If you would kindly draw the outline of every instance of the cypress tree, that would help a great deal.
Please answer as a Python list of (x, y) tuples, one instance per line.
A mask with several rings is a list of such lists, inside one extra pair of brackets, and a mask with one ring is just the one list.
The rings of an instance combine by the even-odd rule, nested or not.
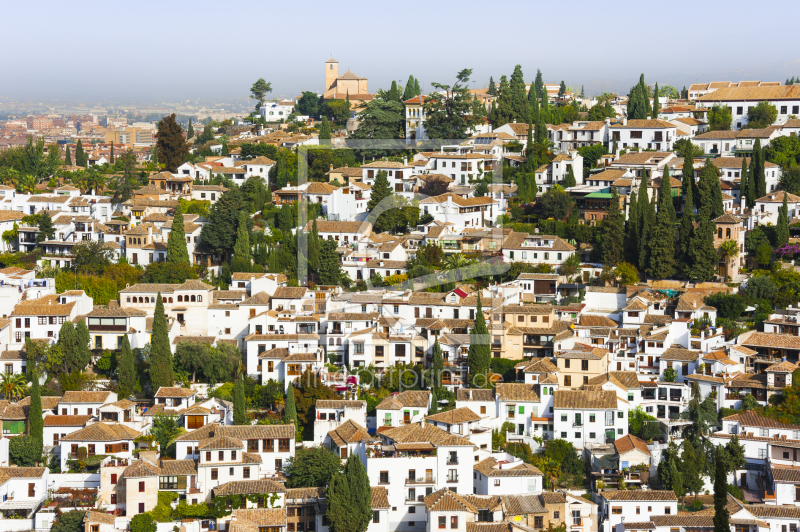
[(510, 102), (513, 117), (517, 122), (524, 123), (529, 117), (528, 101), (525, 91), (525, 86), (524, 77), (520, 65), (516, 65), (511, 77), (509, 87), (511, 94)]
[(34, 368), (31, 374), (31, 381), (30, 394), (31, 396), (29, 414), (29, 433), (32, 438), (37, 441), (39, 451), (37, 455), (41, 455), (43, 440), (43, 415), (38, 372)]
[(603, 239), (602, 240), (602, 258), (603, 264), (611, 268), (615, 267), (617, 263), (622, 262), (624, 258), (624, 248), (625, 230), (624, 228), (625, 218), (619, 206), (619, 195), (616, 187), (612, 186), (612, 196), (606, 209), (606, 217), (602, 224)]
[(249, 424), (247, 420), (246, 411), (246, 401), (243, 381), (243, 377), (241, 376), (236, 379), (234, 387), (234, 407), (233, 418), (234, 425), (245, 425)]
[(331, 129), (326, 117), (323, 116), (322, 121), (319, 132), (319, 140), (331, 140)]
[(81, 139), (78, 139), (76, 147), (75, 160), (75, 164), (78, 166), (85, 167), (87, 163), (87, 157), (83, 149), (82, 143)]
[(284, 412), (284, 423), (293, 423), (298, 434), (302, 433), (299, 425), (295, 401), (294, 387), (292, 383), (289, 383), (286, 394)]
[(718, 445), (715, 452), (715, 458), (714, 463), (715, 467), (714, 484), (714, 515), (713, 520), (714, 528), (714, 532), (730, 532), (729, 512), (727, 505), (727, 472), (723, 458), (723, 451), (722, 447)]
[(639, 203), (640, 223), (639, 236), (640, 234), (639, 251), (639, 270), (643, 272), (647, 270), (648, 262), (647, 243), (649, 240), (651, 231), (655, 223), (655, 212), (653, 200), (655, 198), (650, 198), (649, 189), (649, 183), (648, 174), (645, 172), (640, 189), (638, 201)]
[(709, 185), (707, 177), (707, 173), (704, 169), (701, 173), (702, 194), (706, 197), (701, 202), (701, 206), (698, 215), (699, 225), (693, 229), (687, 255), (688, 275), (692, 280), (703, 281), (710, 280), (714, 275), (718, 259), (714, 244), (715, 224), (712, 217), (712, 203), (709, 192)]
[(539, 117), (543, 123), (547, 123), (551, 120), (550, 114), (549, 101), (549, 97), (546, 90), (543, 90), (543, 94), (541, 96), (541, 103), (539, 113)]
[(189, 120), (187, 131), (187, 139), (189, 139), (193, 137), (194, 135), (194, 131), (191, 118)]
[(745, 199), (745, 205), (748, 207), (752, 207), (749, 186), (749, 173), (747, 163), (747, 158), (743, 156), (742, 161), (742, 166), (740, 174), (741, 177), (740, 182), (740, 199)]
[(119, 396), (122, 399), (128, 398), (133, 392), (136, 382), (136, 372), (134, 364), (134, 356), (127, 335), (124, 335), (118, 361), (118, 374)]
[(237, 236), (233, 251), (234, 255), (231, 261), (231, 269), (233, 272), (240, 271), (247, 272), (251, 270), (252, 263), (252, 259), (248, 228), (247, 227), (247, 213), (240, 211), (238, 215), (237, 232)]
[(85, 321), (83, 318), (80, 318), (75, 327), (75, 336), (76, 348), (75, 355), (81, 372), (91, 363), (92, 356), (89, 347), (91, 336)]
[(494, 82), (493, 77), (490, 76), (489, 86), (488, 87), (487, 94), (491, 95), (492, 96), (496, 96), (497, 94), (497, 88)]
[[(488, 331), (482, 311), (481, 297), (478, 293), (477, 309), (474, 327), (470, 333), (470, 345), (468, 351), (468, 365), (470, 378), (472, 387), (480, 387), (487, 388), (490, 384), (490, 371), (491, 355)], [(484, 375), (480, 379), (477, 377)]]
[(312, 230), (307, 243), (307, 252), (309, 268), (313, 271), (317, 272), (319, 268), (320, 250), (320, 244), (316, 218), (314, 219), (312, 225)]
[(159, 164), (158, 161), (158, 153), (157, 146), (154, 146), (152, 151), (151, 154), (151, 161), (157, 168)]
[(632, 191), (630, 197), (630, 202), (626, 224), (625, 247), (626, 262), (633, 264), (638, 264), (639, 236), (639, 227), (640, 215), (638, 207), (637, 196), (636, 192)]
[(109, 163), (110, 164), (114, 164), (114, 146), (113, 141), (110, 146)]
[(659, 105), (658, 96), (659, 98), (659, 90), (657, 82), (654, 88), (654, 97), (651, 117), (653, 120), (658, 119)]
[(542, 109), (538, 115), (536, 122), (534, 133), (535, 139), (534, 139), (536, 144), (546, 145), (548, 142), (548, 132), (545, 121), (545, 113)]
[(65, 166), (71, 166), (72, 164), (72, 159), (71, 157), (69, 145), (66, 145), (65, 152)]
[(431, 391), (431, 406), (429, 410), (429, 415), (432, 415), (438, 413), (438, 401), (436, 392), (436, 388)]
[(789, 229), (788, 208), (787, 201), (788, 193), (783, 190), (783, 203), (779, 210), (775, 236), (775, 246), (780, 247), (789, 242)]
[(543, 79), (541, 71), (538, 68), (534, 84), (537, 96), (541, 98), (542, 94), (545, 92), (544, 89)]
[(584, 87), (582, 84), (581, 89), (580, 98), (584, 99), (585, 97)]
[(433, 372), (432, 387), (434, 391), (439, 389), (441, 386), (441, 379), (444, 366), (442, 349), (438, 341), (438, 336), (434, 336), (435, 340), (432, 350), (432, 360), (431, 371)]
[(764, 154), (761, 145), (760, 139), (756, 139), (753, 152), (754, 157), (756, 160), (756, 173), (754, 177), (756, 188), (756, 199), (764, 197), (767, 192), (765, 174), (765, 165)]
[(688, 186), (684, 201), (684, 207), (679, 226), (680, 248), (680, 260), (684, 267), (688, 269), (689, 251), (693, 229), (693, 210), (692, 187)]
[(640, 94), (643, 100), (644, 108), (644, 112), (642, 118), (646, 119), (651, 113), (651, 107), (647, 87), (643, 73), (640, 76), (639, 86)]
[(371, 496), (372, 492), (368, 476), (365, 468), (361, 460), (357, 454), (353, 452), (348, 459), (344, 468), (344, 474), (350, 489), (351, 502), (350, 506), (356, 526), (356, 531), (365, 530), (372, 521), (373, 513), (371, 506)]
[(573, 171), (572, 165), (569, 165), (567, 173), (565, 177), (564, 186), (566, 188), (568, 188), (576, 186), (576, 180)]
[(415, 78), (415, 96), (417, 96), (421, 95), (421, 92), (419, 80)]
[(182, 206), (179, 201), (174, 213), (171, 230), (168, 236), (166, 262), (176, 264), (180, 263), (191, 264), (186, 243), (185, 229), (182, 211)]
[(700, 173), (698, 187), (700, 194), (700, 211), (706, 209), (712, 220), (724, 214), (721, 189), (718, 175), (718, 171), (709, 158), (707, 158), (704, 166)]
[(38, 231), (36, 235), (36, 240), (37, 244), (41, 244), (46, 240), (50, 240), (54, 238), (55, 234), (55, 227), (52, 221), (52, 218), (47, 210), (43, 210), (39, 216)]
[(525, 152), (526, 160), (524, 167), (525, 172), (534, 172), (538, 168), (533, 148), (533, 140), (535, 132), (533, 124), (529, 121), (528, 124), (528, 132), (526, 140)]
[(412, 98), (416, 96), (415, 89), (415, 79), (413, 75), (410, 75), (405, 86), (402, 98), (404, 101)]
[(648, 256), (649, 267), (647, 272), (650, 277), (658, 279), (666, 279), (672, 277), (675, 273), (675, 213), (672, 201), (670, 180), (668, 168), (666, 168), (662, 180), (659, 197), (658, 211), (655, 225), (648, 243)]
[(684, 154), (684, 163), (682, 169), (682, 186), (681, 193), (683, 200), (683, 209), (686, 210), (687, 206), (693, 212), (694, 205), (691, 203), (692, 199), (692, 193), (695, 185), (694, 178), (694, 160), (691, 154)]
[(400, 97), (396, 81), (393, 80), (391, 86), (390, 90), (388, 92), (387, 97), (389, 101), (395, 101), (399, 102), (400, 98)]
[(509, 84), (506, 76), (502, 74), (499, 87), (499, 92), (494, 109), (496, 124), (503, 125), (513, 121), (513, 111), (511, 107), (510, 96), (511, 98)]
[(168, 387), (172, 386), (174, 381), (173, 374), (172, 353), (170, 347), (166, 317), (164, 311), (162, 296), (159, 291), (157, 296), (152, 329), (151, 345), (150, 366), (151, 387), (154, 394), (162, 387)]
[(538, 120), (539, 112), (539, 101), (535, 91), (535, 86), (531, 84), (528, 94), (528, 105), (530, 117), (529, 121), (535, 122)]

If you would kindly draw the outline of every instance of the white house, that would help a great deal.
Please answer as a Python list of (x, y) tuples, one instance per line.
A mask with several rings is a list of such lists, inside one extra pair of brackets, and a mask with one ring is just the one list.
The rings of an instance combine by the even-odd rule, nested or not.
[(554, 436), (572, 443), (576, 448), (581, 449), (590, 444), (598, 444), (611, 443), (628, 433), (628, 401), (619, 398), (615, 392), (610, 390), (555, 390), (553, 404)]
[(672, 151), (676, 136), (676, 126), (663, 120), (641, 119), (631, 119), (623, 118), (623, 122), (610, 125), (611, 133), (611, 142), (617, 141), (617, 146), (622, 149), (636, 148), (659, 151)]

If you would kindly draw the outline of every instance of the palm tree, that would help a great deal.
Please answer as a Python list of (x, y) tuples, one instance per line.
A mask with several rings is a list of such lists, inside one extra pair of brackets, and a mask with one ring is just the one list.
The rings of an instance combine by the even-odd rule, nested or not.
[[(739, 247), (737, 242), (733, 240), (727, 240), (720, 245), (718, 252), (722, 261), (724, 262), (727, 268), (729, 259), (737, 257), (739, 253)], [(733, 277), (730, 271), (728, 277)]]
[(6, 400), (19, 400), (24, 395), (26, 379), (23, 375), (4, 372), (0, 378), (0, 387)]
[(471, 262), (466, 258), (463, 254), (459, 253), (449, 255), (444, 262), (444, 269), (451, 270), (456, 270), (466, 266)]
[(16, 187), (18, 192), (23, 193), (33, 193), (36, 185), (37, 181), (35, 177), (31, 175), (20, 175), (17, 181)]
[(96, 171), (92, 171), (87, 173), (84, 184), (86, 190), (94, 190), (96, 194), (100, 194), (99, 193), (105, 185), (106, 181), (106, 177), (102, 174)]

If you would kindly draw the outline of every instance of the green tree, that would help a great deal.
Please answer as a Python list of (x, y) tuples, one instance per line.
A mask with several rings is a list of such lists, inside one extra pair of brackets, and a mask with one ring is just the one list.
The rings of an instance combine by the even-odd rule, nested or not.
[(625, 254), (627, 262), (634, 264), (638, 264), (639, 238), (639, 222), (641, 218), (638, 207), (638, 201), (636, 192), (632, 190), (630, 196), (630, 203), (628, 211), (628, 217), (626, 221), (625, 246)]
[(576, 184), (576, 179), (574, 175), (572, 165), (569, 165), (568, 168), (567, 173), (565, 177), (564, 183), (564, 187), (567, 188), (575, 187), (577, 183)]
[(470, 345), (468, 349), (468, 362), (469, 374), (472, 387), (488, 387), (491, 385), (490, 380), (490, 370), (491, 356), (489, 340), (489, 335), (482, 310), (482, 304), (480, 295), (479, 293), (477, 303), (477, 308), (473, 330), (470, 331)]
[(498, 93), (497, 88), (493, 79), (494, 78), (490, 76), (489, 85), (488, 84), (487, 94), (493, 96), (497, 96)]
[(702, 490), (704, 483), (702, 478), (704, 471), (704, 462), (698, 454), (690, 441), (687, 439), (682, 443), (683, 449), (679, 471), (681, 475), (685, 489), (691, 493), (696, 494)]
[(321, 446), (309, 448), (301, 448), (297, 450), (295, 455), (289, 459), (284, 467), (283, 472), (287, 478), (286, 484), (288, 488), (325, 488), (334, 476), (342, 473), (341, 459), (328, 448)]
[(113, 141), (110, 146), (109, 159), (109, 164), (114, 164), (114, 148)]
[(252, 268), (252, 258), (247, 220), (248, 216), (243, 210), (238, 213), (237, 236), (233, 251), (234, 255), (231, 261), (231, 272), (249, 272)]
[(137, 375), (134, 363), (134, 356), (128, 339), (128, 335), (124, 335), (119, 355), (117, 372), (118, 378), (118, 396), (122, 399), (128, 398), (132, 394), (136, 384), (137, 379)]
[(243, 378), (242, 375), (236, 379), (234, 387), (234, 425), (245, 425), (249, 424), (246, 413), (246, 402)]
[(70, 151), (69, 145), (66, 145), (65, 150), (65, 158), (64, 165), (67, 166), (72, 166), (72, 159)]
[(732, 115), (730, 107), (718, 104), (716, 104), (708, 111), (709, 130), (712, 131), (730, 130), (732, 121)]
[(327, 503), (326, 515), (330, 524), (331, 532), (365, 532), (372, 520), (373, 512), (370, 504), (372, 492), (366, 470), (359, 457), (355, 453), (350, 455), (345, 465), (343, 473), (338, 473), (333, 476), (326, 495)]
[[(245, 199), (240, 190), (236, 187), (225, 192), (212, 207), (209, 222), (203, 225), (201, 232), (201, 240), (215, 253), (227, 256), (233, 250), (238, 233), (239, 212), (249, 209)], [(248, 230), (252, 227), (253, 220), (248, 217), (246, 221)], [(288, 204), (282, 207), (291, 209)]]
[(312, 223), (312, 230), (309, 236), (307, 246), (307, 256), (309, 267), (312, 271), (318, 272), (320, 265), (320, 240), (318, 230), (317, 221), (315, 218)]
[(78, 139), (76, 146), (75, 163), (77, 166), (86, 167), (88, 159), (87, 155), (84, 151), (81, 139)]
[[(83, 532), (85, 528), (83, 521), (84, 521), (85, 511), (70, 511), (60, 514), (54, 523), (51, 529), (51, 532)], [(155, 523), (153, 523), (153, 532), (155, 531)], [(144, 531), (135, 531), (138, 532), (146, 532)]]
[(527, 121), (529, 117), (529, 111), (524, 78), (520, 65), (516, 65), (510, 79), (509, 87), (510, 93), (510, 105), (513, 119), (518, 122), (523, 123)]
[(650, 191), (649, 180), (649, 175), (645, 173), (639, 190), (638, 203), (638, 209), (640, 218), (639, 225), (640, 244), (639, 251), (639, 262), (638, 266), (640, 271), (647, 271), (649, 263), (649, 248), (648, 244), (655, 226), (656, 220), (655, 205), (654, 200), (656, 195)]
[(44, 241), (53, 239), (55, 235), (55, 227), (48, 211), (43, 209), (39, 216), (38, 231), (36, 235), (36, 241), (40, 246)]
[(41, 449), (43, 442), (43, 415), (38, 372), (34, 368), (31, 373), (30, 399), (29, 420), (29, 433), (31, 437), (39, 443), (39, 454), (41, 457)]
[(404, 90), (402, 97), (403, 101), (411, 99), (418, 95), (416, 88), (415, 79), (413, 75), (409, 75), (409, 77)]
[(190, 260), (186, 243), (185, 229), (182, 210), (182, 206), (179, 202), (175, 209), (172, 222), (172, 226), (168, 236), (166, 263), (183, 263), (190, 264)]
[(727, 472), (722, 457), (723, 450), (719, 445), (716, 450), (714, 485), (714, 508), (715, 510), (713, 519), (714, 529), (715, 532), (730, 532), (730, 527), (729, 519), (730, 515), (727, 505), (728, 501), (727, 492)]
[(603, 239), (602, 240), (602, 256), (603, 264), (610, 266), (614, 265), (624, 260), (625, 217), (620, 208), (620, 198), (616, 187), (612, 186), (612, 196), (606, 209), (606, 218), (602, 224)]
[(335, 242), (331, 240), (320, 240), (319, 267), (319, 275), (320, 283), (327, 285), (337, 285), (344, 284), (347, 275), (342, 268), (340, 254), (336, 251), (337, 246)]
[(190, 117), (187, 130), (187, 139), (191, 139), (194, 135), (194, 130), (191, 119)]
[(131, 532), (157, 532), (157, 523), (150, 512), (145, 512), (134, 516), (131, 520), (130, 527)]
[(432, 350), (432, 363), (431, 367), (432, 375), (432, 383), (431, 388), (435, 391), (441, 388), (441, 379), (444, 366), (442, 349), (438, 341), (438, 336), (436, 336)]
[(122, 166), (122, 173), (117, 175), (113, 176), (110, 182), (111, 189), (113, 190), (112, 203), (118, 203), (124, 202), (132, 197), (134, 192), (138, 186), (137, 180), (134, 174), (137, 162), (135, 154), (132, 150), (128, 150), (122, 156), (118, 158), (117, 164)]
[(177, 173), (177, 168), (183, 163), (189, 151), (189, 147), (183, 135), (183, 130), (176, 120), (175, 113), (164, 117), (157, 123), (157, 141), (156, 145), (158, 152), (158, 159), (164, 166), (165, 170), (173, 173)]
[(299, 430), (297, 413), (295, 401), (295, 393), (293, 384), (289, 384), (286, 394), (284, 410), (284, 423), (290, 423), (294, 422), (295, 427)]
[(789, 242), (789, 220), (788, 215), (787, 194), (784, 190), (783, 195), (783, 203), (779, 210), (775, 236), (775, 247), (780, 247)]
[(651, 277), (657, 279), (667, 279), (672, 277), (676, 272), (675, 255), (675, 212), (672, 200), (669, 172), (666, 168), (665, 170), (659, 195), (659, 202), (656, 222), (648, 243), (648, 249), (649, 267), (646, 273)]
[(170, 347), (167, 324), (161, 293), (159, 292), (156, 299), (156, 303), (152, 328), (152, 337), (150, 347), (150, 375), (152, 392), (156, 393), (160, 387), (169, 387), (173, 385), (173, 370), (172, 353)]
[(266, 93), (272, 92), (271, 82), (267, 82), (262, 78), (260, 78), (251, 86), (250, 91), (251, 95), (250, 98), (256, 100), (255, 110), (258, 112), (263, 105), (266, 97)]
[(748, 108), (747, 114), (748, 120), (746, 128), (751, 129), (763, 129), (773, 125), (777, 119), (778, 113), (776, 106), (767, 101), (761, 101), (756, 105)]
[(391, 140), (403, 138), (404, 130), (404, 105), (394, 100), (385, 100), (376, 98), (367, 104), (362, 111), (358, 113), (359, 126), (352, 136), (357, 139), (367, 139), (376, 141), (387, 140), (386, 147), (392, 147)]
[(10, 438), (8, 449), (9, 457), (12, 464), (21, 467), (33, 467), (42, 457), (42, 443), (31, 436), (25, 434)]
[(764, 155), (761, 144), (760, 139), (756, 139), (753, 150), (753, 157), (750, 165), (755, 164), (755, 171), (751, 176), (755, 183), (755, 194), (757, 199), (764, 197), (767, 193), (766, 184)]
[(92, 356), (89, 347), (91, 340), (91, 336), (85, 321), (83, 318), (79, 318), (75, 327), (76, 351), (75, 356), (82, 371), (84, 369), (91, 363)]
[(373, 231), (377, 233), (393, 229), (396, 224), (397, 213), (396, 209), (392, 207), (395, 204), (394, 199), (394, 194), (389, 184), (388, 177), (386, 171), (379, 171), (372, 186), (370, 199), (366, 208), (370, 214), (368, 220), (373, 222)]
[(163, 456), (166, 453), (170, 443), (181, 433), (181, 426), (178, 422), (178, 416), (162, 413), (157, 413), (153, 418), (150, 433), (155, 439), (159, 446), (159, 449)]
[(323, 117), (319, 130), (319, 140), (331, 140), (331, 129), (326, 117)]
[(659, 90), (658, 83), (656, 83), (653, 94), (653, 105), (652, 109), (651, 118), (654, 120), (658, 119), (659, 105)]
[(318, 116), (319, 111), (318, 109), (319, 99), (315, 92), (304, 91), (298, 101), (295, 107), (296, 111), (302, 115), (314, 116)]
[(435, 91), (426, 98), (423, 108), (427, 117), (426, 128), (429, 138), (434, 139), (466, 139), (480, 119), (471, 114), (471, 96), (468, 85), (472, 69), (464, 69), (456, 75), (456, 81), (452, 86), (434, 82), (430, 84)]
[(542, 73), (538, 68), (534, 83), (536, 94), (539, 98), (545, 93)]

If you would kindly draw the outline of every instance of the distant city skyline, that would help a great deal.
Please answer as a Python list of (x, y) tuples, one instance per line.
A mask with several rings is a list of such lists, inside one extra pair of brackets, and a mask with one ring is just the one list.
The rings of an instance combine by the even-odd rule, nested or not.
[[(331, 55), (340, 62), (340, 73), (349, 70), (369, 80), (369, 92), (389, 88), (393, 79), (403, 86), (410, 74), (419, 79), (424, 93), (430, 90), (432, 81), (449, 84), (463, 67), (473, 69), (471, 88), (486, 87), (491, 75), (496, 82), (520, 63), (527, 82), (532, 82), (539, 67), (546, 82), (564, 82), (591, 95), (605, 91), (626, 94), (643, 72), (648, 83), (681, 87), (695, 82), (748, 80), (781, 81), (800, 74), (800, 53), (793, 42), (793, 17), (769, 17), (769, 46), (731, 48), (728, 44), (752, 31), (743, 25), (743, 14), (754, 12), (752, 4), (743, 1), (715, 2), (676, 2), (665, 8), (642, 2), (618, 2), (610, 10), (595, 2), (573, 2), (567, 7), (553, 3), (507, 2), (489, 13), (484, 2), (435, 3), (407, 2), (400, 8), (379, 4), (354, 10), (340, 4), (307, 2), (290, 17), (272, 17), (275, 6), (252, 1), (175, 3), (144, 1), (135, 4), (79, 3), (10, 4), (4, 8), (6, 42), (24, 43), (17, 52), (4, 56), (0, 88), (0, 99), (84, 101), (88, 106), (100, 102), (175, 102), (195, 99), (228, 101), (248, 97), (250, 84), (262, 77), (273, 84), (272, 97), (296, 97), (303, 91), (324, 92), (324, 63)], [(797, 12), (795, 5), (782, 1), (759, 3), (759, 13)]]

